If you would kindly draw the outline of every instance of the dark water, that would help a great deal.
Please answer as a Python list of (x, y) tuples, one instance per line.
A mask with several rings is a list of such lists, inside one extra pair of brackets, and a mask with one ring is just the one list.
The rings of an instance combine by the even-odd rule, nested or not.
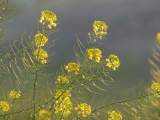
[[(109, 27), (108, 32), (109, 34), (105, 43), (104, 49), (107, 56), (111, 53), (118, 55), (121, 61), (121, 66), (118, 72), (114, 73), (113, 76), (117, 82), (115, 86), (120, 88), (136, 85), (143, 80), (145, 80), (144, 84), (150, 83), (150, 79), (149, 70), (150, 66), (148, 62), (148, 58), (151, 57), (152, 52), (151, 50), (154, 46), (155, 37), (156, 33), (160, 31), (160, 0), (18, 0), (17, 3), (24, 4), (21, 8), (23, 12), (14, 17), (14, 21), (7, 27), (12, 27), (10, 34), (12, 40), (19, 39), (23, 32), (27, 32), (28, 34), (32, 31), (36, 34), (37, 21), (40, 16), (40, 12), (43, 10), (51, 10), (57, 14), (59, 25), (60, 31), (49, 38), (52, 39), (59, 37), (59, 40), (56, 45), (53, 49), (56, 53), (53, 60), (53, 64), (48, 68), (53, 71), (61, 65), (66, 64), (72, 59), (73, 51), (72, 47), (75, 42), (77, 33), (82, 42), (85, 41), (88, 32), (91, 31), (94, 20), (101, 20), (107, 23)], [(116, 85), (118, 84), (118, 87)]]

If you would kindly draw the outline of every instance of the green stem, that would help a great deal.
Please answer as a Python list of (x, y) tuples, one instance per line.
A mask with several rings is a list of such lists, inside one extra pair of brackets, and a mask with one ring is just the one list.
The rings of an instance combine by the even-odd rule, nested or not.
[[(33, 100), (32, 98), (33, 102), (33, 120), (35, 120), (36, 106), (35, 98), (36, 90), (36, 84), (38, 76), (38, 60), (36, 60), (35, 67), (35, 75), (33, 87)], [(39, 46), (38, 51), (36, 58), (37, 57), (38, 59), (39, 55), (39, 52), (41, 48)]]
[(38, 75), (38, 70), (37, 69), (38, 65), (36, 60), (36, 65), (35, 76), (33, 88), (33, 100), (32, 98), (33, 102), (33, 110), (34, 108), (33, 113), (33, 120), (35, 120), (35, 111), (36, 107), (35, 98), (36, 84)]
[(146, 94), (148, 95), (139, 96), (141, 97), (136, 97), (134, 98), (121, 101), (119, 101), (105, 105), (100, 107), (95, 110), (94, 110), (90, 113), (93, 113), (99, 110), (113, 105), (118, 104), (125, 103), (131, 101), (137, 100), (147, 97), (155, 95), (153, 94)]
[[(125, 100), (121, 101), (114, 102), (109, 104), (104, 105), (92, 111), (91, 110), (91, 114), (92, 114), (98, 111), (99, 110), (103, 109), (107, 107), (109, 107), (116, 104), (120, 104), (132, 101), (137, 100), (151, 96), (154, 96), (156, 94), (148, 94), (141, 96), (130, 99)], [(82, 117), (78, 117), (77, 119), (76, 117), (76, 120), (81, 118)]]

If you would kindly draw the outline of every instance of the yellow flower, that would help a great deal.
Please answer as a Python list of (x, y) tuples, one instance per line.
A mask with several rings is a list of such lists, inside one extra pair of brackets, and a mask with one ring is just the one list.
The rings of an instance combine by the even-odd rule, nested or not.
[(151, 88), (153, 90), (156, 92), (160, 92), (160, 83), (157, 82), (153, 82), (155, 83), (152, 83)]
[(100, 62), (100, 60), (102, 57), (102, 51), (97, 48), (92, 48), (94, 49), (88, 49), (87, 52), (89, 59), (93, 60), (91, 59), (95, 58), (96, 62)]
[(47, 62), (47, 60), (46, 59), (42, 59), (41, 62), (42, 64), (46, 64)]
[(75, 63), (71, 62), (72, 63), (68, 63), (67, 67), (66, 65), (65, 68), (68, 72), (75, 72), (73, 73), (78, 74), (80, 67), (81, 66)]
[(107, 60), (106, 58), (106, 63), (107, 61), (106, 66), (108, 67), (114, 70), (115, 70), (120, 66), (120, 62), (117, 56), (112, 54), (111, 54)]
[(19, 98), (21, 96), (20, 93), (13, 90), (13, 91), (10, 92), (10, 97), (13, 98)]
[(158, 33), (157, 34), (156, 38), (159, 43), (160, 41), (160, 32)]
[(57, 81), (60, 83), (64, 84), (68, 84), (69, 82), (68, 78), (64, 76), (57, 76)]
[(44, 110), (40, 110), (38, 113), (39, 117), (42, 118), (50, 118), (51, 116), (51, 112)]
[(41, 48), (37, 48), (39, 49), (35, 50), (33, 54), (35, 55), (36, 59), (41, 61), (42, 65), (43, 64), (47, 63), (46, 58), (48, 58), (48, 53), (44, 50)]
[(51, 11), (46, 10), (41, 12), (41, 17), (39, 21), (41, 24), (45, 25), (49, 28), (51, 29), (53, 27), (51, 26), (56, 27), (57, 23), (56, 22), (57, 19), (56, 14), (55, 14)]
[(67, 90), (66, 89), (65, 93), (63, 89), (60, 89), (56, 91), (55, 98), (57, 98), (62, 99), (67, 97), (71, 97), (71, 93)]
[(86, 117), (86, 116), (91, 114), (91, 106), (85, 103), (83, 103), (79, 104), (77, 107), (73, 108), (77, 111), (78, 115), (80, 115), (84, 117)]
[(35, 37), (36, 46), (39, 47), (40, 46), (44, 46), (46, 43), (48, 39), (47, 40), (47, 36), (46, 38), (43, 34), (39, 33), (40, 34), (36, 34)]
[(0, 101), (0, 107), (1, 111), (5, 112), (9, 110), (9, 108), (10, 108), (8, 103), (5, 101)]
[(110, 111), (112, 112), (108, 112), (109, 116), (110, 116), (108, 120), (122, 120), (122, 116), (121, 113), (120, 113), (117, 111)]
[(64, 117), (69, 117), (67, 116), (71, 114), (71, 110), (73, 109), (70, 97), (71, 97), (71, 95), (69, 91), (68, 90), (64, 92), (64, 90), (62, 89), (58, 90), (57, 91), (55, 97), (57, 99), (55, 105), (55, 114), (60, 114)]
[(72, 108), (73, 109), (70, 97), (66, 97), (65, 99), (61, 100), (57, 100), (55, 106), (55, 114), (60, 114), (64, 117), (68, 117), (71, 113)]
[(93, 31), (95, 35), (96, 36), (100, 38), (101, 40), (103, 37), (103, 36), (107, 35), (107, 31), (108, 27), (105, 22), (101, 21), (95, 21), (93, 25)]

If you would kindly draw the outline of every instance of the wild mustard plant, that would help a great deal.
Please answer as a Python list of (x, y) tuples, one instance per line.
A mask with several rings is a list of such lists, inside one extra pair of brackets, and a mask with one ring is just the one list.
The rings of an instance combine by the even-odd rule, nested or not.
[[(146, 94), (138, 93), (138, 95), (129, 92), (133, 90), (127, 90), (123, 93), (117, 95), (112, 98), (102, 98), (107, 92), (106, 85), (114, 81), (111, 76), (112, 72), (120, 68), (120, 61), (118, 56), (111, 54), (107, 57), (102, 53), (103, 49), (96, 47), (100, 45), (98, 39), (102, 40), (108, 33), (108, 27), (106, 23), (102, 21), (93, 21), (93, 29), (89, 32), (88, 46), (86, 46), (77, 38), (77, 47), (74, 52), (76, 56), (74, 60), (61, 68), (62, 69), (55, 74), (46, 74), (45, 67), (48, 63), (48, 60), (50, 55), (47, 51), (56, 42), (49, 42), (49, 35), (57, 31), (56, 27), (57, 25), (57, 19), (56, 14), (48, 10), (42, 11), (38, 22), (40, 23), (36, 35), (29, 36), (29, 40), (24, 42), (23, 37), (18, 43), (20, 44), (10, 43), (8, 48), (4, 49), (3, 45), (0, 41), (0, 49), (2, 49), (3, 47), (4, 55), (0, 54), (0, 75), (16, 83), (14, 87), (22, 92), (19, 92), (12, 90), (6, 98), (5, 95), (1, 95), (0, 108), (1, 111), (0, 118), (6, 120), (13, 119), (20, 120), (18, 119), (39, 120), (62, 120), (97, 119), (119, 120), (126, 119), (142, 119), (143, 111), (148, 118), (159, 119), (159, 97), (155, 96), (160, 92), (159, 77), (160, 79), (159, 68), (152, 63), (156, 69), (153, 69), (152, 74), (156, 79), (150, 87), (150, 93)], [(7, 10), (9, 1), (0, 1), (0, 5), (4, 4), (0, 9), (3, 14), (0, 17), (4, 19)], [(144, 106), (149, 103), (152, 111), (147, 110)], [(157, 39), (158, 45), (160, 40), (160, 36), (158, 32)], [(97, 98), (99, 98), (102, 97), (101, 103), (97, 103)], [(159, 56), (156, 51), (154, 57)], [(115, 110), (118, 106), (119, 111)], [(1, 70), (5, 72), (1, 74)], [(90, 100), (88, 104), (87, 98)], [(0, 23), (3, 23), (1, 18)], [(53, 86), (54, 82), (56, 86)], [(50, 82), (50, 77), (52, 78)]]
[(154, 82), (153, 84), (152, 82), (151, 89), (154, 90), (156, 92), (160, 92), (160, 83)]
[(151, 84), (151, 88), (152, 92), (156, 95), (153, 96), (158, 97), (160, 98), (160, 83), (159, 82), (155, 82)]
[(72, 62), (70, 64), (69, 62), (67, 66), (65, 66), (65, 69), (70, 73), (75, 72), (73, 73), (78, 74), (80, 67), (80, 65), (76, 63)]
[(105, 37), (108, 33), (107, 34), (108, 27), (106, 23), (102, 21), (99, 21), (95, 20), (93, 24), (93, 28), (92, 32), (89, 32), (88, 35), (91, 40), (92, 38), (95, 43), (97, 39), (98, 39), (102, 40), (104, 37), (105, 39)]
[(71, 112), (72, 108), (73, 110), (71, 99), (71, 94), (68, 90), (66, 91), (62, 90), (64, 89), (61, 89), (57, 90), (55, 97), (57, 99), (55, 103), (55, 114), (59, 114), (65, 117), (69, 117), (67, 116), (71, 114)]
[(113, 110), (113, 111), (108, 112), (109, 116), (108, 120), (122, 120), (122, 116), (121, 113), (120, 113), (117, 111)]
[(2, 112), (7, 112), (10, 108), (9, 103), (5, 101), (0, 101), (0, 108)]
[(79, 104), (77, 107), (73, 108), (77, 111), (77, 114), (82, 116), (85, 117), (91, 114), (91, 106), (85, 103), (83, 103)]
[(57, 80), (58, 83), (64, 84), (68, 84), (69, 82), (68, 78), (65, 76), (57, 76), (56, 80)]
[(107, 64), (106, 62), (106, 66), (114, 70), (115, 70), (120, 66), (120, 62), (118, 58), (118, 56), (112, 54), (110, 55), (109, 56), (106, 60)]
[(47, 111), (43, 109), (44, 110), (40, 110), (38, 113), (38, 119), (37, 117), (38, 120), (49, 119), (51, 116), (51, 112)]
[(100, 62), (100, 60), (102, 57), (102, 51), (97, 48), (91, 48), (93, 49), (88, 49), (87, 51), (89, 59), (93, 60), (92, 59), (94, 58), (96, 62)]
[(34, 54), (37, 60), (41, 62), (43, 64), (47, 63), (47, 60), (46, 59), (48, 58), (48, 54), (45, 50), (41, 48), (37, 48), (34, 52)]
[(160, 34), (158, 33), (157, 32), (156, 39), (156, 43), (155, 41), (156, 47), (157, 48), (153, 49), (153, 58), (151, 59), (149, 59), (149, 63), (151, 64), (151, 68), (150, 72), (152, 77), (152, 83), (148, 89), (148, 96), (149, 96), (146, 100), (148, 101), (144, 104), (143, 105), (142, 113), (140, 115), (139, 119), (142, 120), (146, 119), (153, 120), (159, 120), (160, 118), (160, 106), (159, 108), (160, 104), (160, 76), (159, 72), (160, 68), (159, 70), (160, 53)]
[(20, 93), (13, 90), (13, 91), (10, 92), (9, 96), (14, 99), (15, 98), (19, 98), (21, 96)]
[(56, 27), (57, 23), (56, 24), (57, 19), (56, 14), (55, 14), (51, 11), (46, 10), (41, 12), (41, 17), (39, 21), (41, 24), (47, 26), (50, 30), (52, 27)]
[(106, 22), (100, 21), (95, 21), (93, 24), (93, 29), (94, 35), (99, 37), (99, 39), (102, 39), (106, 34), (107, 36), (107, 32), (108, 26), (104, 23)]
[(159, 43), (160, 41), (160, 32), (158, 33), (157, 34), (156, 38)]
[(40, 33), (39, 33), (35, 35), (35, 42), (37, 47), (40, 47), (45, 45), (48, 40), (48, 38), (42, 34)]

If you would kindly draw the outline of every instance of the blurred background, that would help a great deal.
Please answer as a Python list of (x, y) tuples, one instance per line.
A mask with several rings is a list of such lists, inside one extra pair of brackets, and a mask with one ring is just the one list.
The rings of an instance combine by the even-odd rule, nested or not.
[(104, 54), (107, 56), (112, 53), (118, 56), (121, 62), (121, 65), (118, 71), (114, 72), (112, 75), (116, 82), (110, 86), (108, 86), (108, 89), (120, 90), (126, 88), (137, 85), (143, 81), (143, 86), (149, 85), (151, 78), (149, 72), (150, 66), (148, 60), (152, 55), (152, 50), (155, 46), (155, 37), (157, 32), (160, 32), (160, 0), (17, 0), (17, 3), (22, 5), (20, 8), (22, 12), (13, 18), (13, 20), (11, 24), (6, 27), (12, 28), (9, 34), (12, 41), (20, 39), (21, 35), (25, 32), (29, 35), (32, 31), (34, 35), (37, 31), (37, 21), (40, 17), (41, 11), (46, 10), (50, 10), (57, 14), (58, 21), (59, 25), (56, 27), (60, 28), (60, 31), (52, 35), (49, 39), (52, 40), (58, 38), (59, 39), (53, 49), (54, 53), (53, 60), (50, 65), (49, 64), (47, 69), (54, 72), (59, 69), (61, 65), (65, 65), (69, 62), (73, 60), (74, 53), (73, 52), (73, 47), (76, 43), (76, 33), (82, 42), (86, 40), (87, 35), (92, 29), (92, 25), (95, 20), (100, 20), (106, 22), (109, 28), (108, 33), (107, 40), (105, 40), (105, 44), (103, 49), (105, 52)]

